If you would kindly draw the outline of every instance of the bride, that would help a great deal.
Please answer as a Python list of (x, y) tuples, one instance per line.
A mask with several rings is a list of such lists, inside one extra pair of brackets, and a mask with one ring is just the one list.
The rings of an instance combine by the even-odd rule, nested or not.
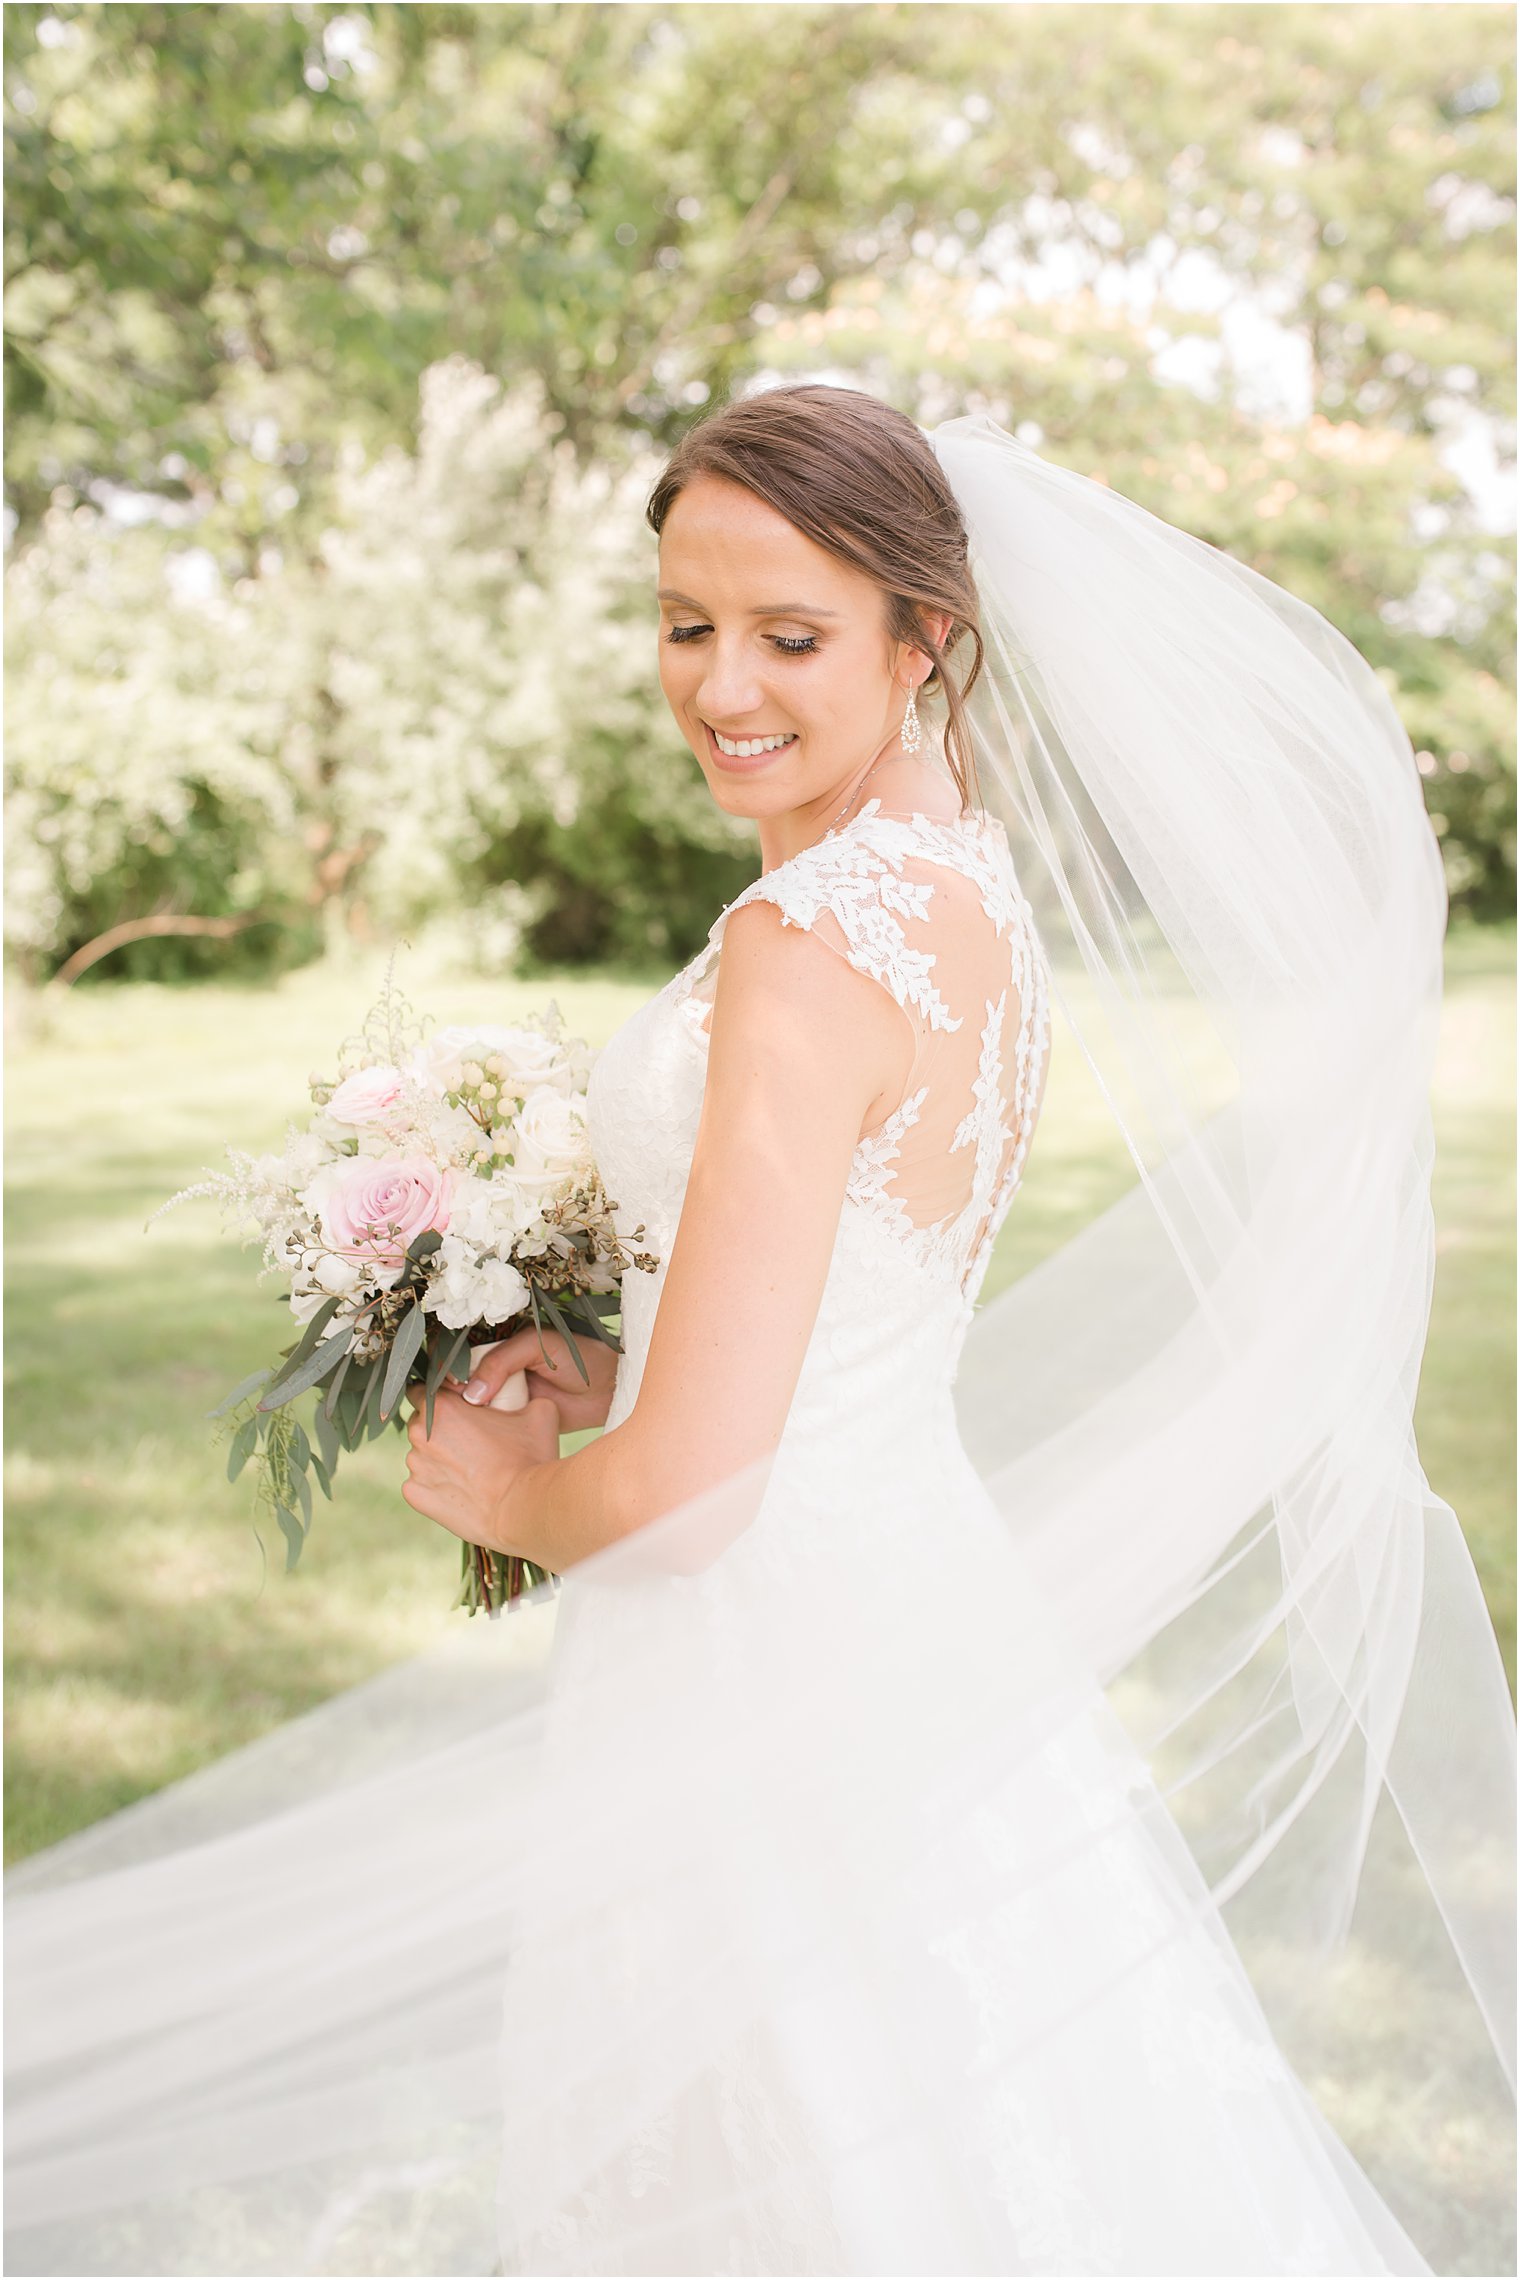
[[(1410, 1422), (1431, 1271), (1428, 1092), (1445, 898), (1408, 743), (1377, 677), (1326, 622), (1262, 578), (973, 418), (924, 433), (868, 395), (802, 385), (733, 402), (690, 431), (655, 489), (662, 687), (713, 800), (757, 825), (762, 868), (691, 961), (604, 1048), (591, 1081), (592, 1142), (620, 1221), (661, 1263), (626, 1282), (622, 1351), (576, 1379), (561, 1343), (514, 1339), (410, 1428), (405, 1498), (430, 1521), (563, 1574), (547, 1678), (525, 1671), (504, 1624), (471, 1635), (44, 1857), (8, 1881), (9, 2269), (15, 2272), (1408, 2273), (1506, 2268), (1509, 1697), (1460, 1530), (1419, 1469)], [(1040, 1123), (1053, 1038), (1095, 1077), (1137, 1171), (1121, 1202), (994, 1301), (976, 1302)], [(488, 1402), (522, 1368), (532, 1399), (508, 1414)]]

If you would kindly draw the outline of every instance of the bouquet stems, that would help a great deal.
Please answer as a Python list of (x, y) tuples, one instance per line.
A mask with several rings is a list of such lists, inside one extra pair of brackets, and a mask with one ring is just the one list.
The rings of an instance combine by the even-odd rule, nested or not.
[(467, 1542), (462, 1545), (462, 1587), (457, 1603), (471, 1615), (483, 1608), (490, 1619), (498, 1619), (503, 1607), (514, 1608), (521, 1599), (546, 1587), (557, 1590), (559, 1578), (550, 1571), (518, 1555), (501, 1554)]

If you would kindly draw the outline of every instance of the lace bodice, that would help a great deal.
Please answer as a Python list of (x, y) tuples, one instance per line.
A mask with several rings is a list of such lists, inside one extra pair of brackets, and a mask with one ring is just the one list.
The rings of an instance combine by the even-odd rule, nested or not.
[[(995, 1238), (1021, 1180), (1039, 1108), (1050, 1039), (1044, 960), (1002, 826), (982, 812), (944, 821), (918, 812), (888, 812), (874, 799), (843, 827), (759, 876), (715, 921), (705, 947), (607, 1045), (593, 1070), (589, 1109), (593, 1145), (625, 1233), (644, 1223), (647, 1245), (666, 1258), (676, 1232), (700, 1114), (719, 953), (731, 911), (761, 899), (774, 904), (787, 924), (805, 927), (892, 995), (910, 1031), (911, 1059), (901, 1096), (857, 1142), (819, 1327), (793, 1413), (822, 1392), (828, 1357), (856, 1350), (867, 1320), (939, 1326), (940, 1345), (920, 1348), (919, 1361), (944, 1376), (975, 1302)], [(627, 1354), (610, 1423), (632, 1406), (662, 1277), (637, 1275), (625, 1284)]]

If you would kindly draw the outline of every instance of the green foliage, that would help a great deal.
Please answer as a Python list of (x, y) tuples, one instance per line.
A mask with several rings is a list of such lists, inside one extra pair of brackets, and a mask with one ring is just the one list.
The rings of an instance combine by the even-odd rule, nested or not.
[[(13, 939), (39, 972), (117, 920), (160, 909), (273, 916), (230, 944), (137, 943), (106, 971), (184, 973), (308, 956), (319, 939), (468, 906), (484, 958), (669, 960), (688, 952), (745, 875), (743, 839), (713, 808), (657, 693), (640, 486), (700, 409), (764, 378), (823, 374), (873, 389), (926, 421), (978, 407), (1252, 564), (1323, 610), (1382, 671), (1418, 750), (1456, 904), (1492, 916), (1514, 890), (1513, 561), (1440, 456), (1464, 423), (1513, 450), (1513, 15), (1489, 6), (832, 6), (108, 6), (61, 1), (5, 11), (8, 493), (17, 528), (12, 586)], [(1302, 386), (1281, 401), (1255, 343), (1264, 331), (1299, 354)], [(79, 520), (79, 502), (157, 516), (146, 530)], [(206, 598), (172, 602), (195, 568)]]
[(717, 911), (753, 874), (748, 832), (717, 811), (670, 720), (654, 674), (653, 541), (641, 518), (658, 459), (623, 448), (585, 466), (554, 430), (536, 383), (510, 390), (456, 357), (427, 373), (416, 453), (395, 452), (340, 484), (340, 519), (326, 538), (321, 572), (294, 604), (307, 625), (325, 628), (333, 829), (345, 844), (371, 835), (362, 891), (390, 924), (410, 926), (444, 903), (462, 902), (488, 956), (498, 959), (522, 946), (542, 963), (619, 957), (648, 967), (692, 954)]
[(113, 531), (95, 507), (50, 508), (39, 534), (8, 570), (6, 600), (7, 939), (35, 960), (55, 960), (121, 921), (156, 911), (263, 917), (234, 948), (170, 941), (136, 943), (119, 954), (115, 972), (145, 977), (226, 969), (309, 953), (300, 832), (303, 801), (295, 733), (303, 694), (298, 658), (266, 645), (251, 601), (230, 596), (177, 603), (166, 581), (166, 548), (157, 530)]

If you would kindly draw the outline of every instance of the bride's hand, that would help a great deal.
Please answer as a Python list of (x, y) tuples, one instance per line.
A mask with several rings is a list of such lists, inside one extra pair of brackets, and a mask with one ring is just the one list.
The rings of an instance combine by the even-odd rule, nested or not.
[(560, 1418), (552, 1399), (533, 1397), (521, 1411), (503, 1413), (471, 1404), (446, 1385), (436, 1395), (432, 1433), (427, 1432), (424, 1400), (416, 1398), (407, 1427), (410, 1450), (402, 1496), (413, 1508), (466, 1541), (505, 1553), (522, 1552), (526, 1547), (511, 1541), (510, 1507), (513, 1488), (522, 1475), (559, 1457)]
[(475, 1366), (465, 1399), (487, 1404), (511, 1375), (525, 1370), (529, 1397), (546, 1397), (554, 1403), (559, 1417), (559, 1431), (567, 1433), (604, 1425), (611, 1401), (620, 1356), (591, 1334), (578, 1337), (577, 1346), (590, 1383), (581, 1377), (566, 1339), (555, 1331), (545, 1331), (541, 1345), (539, 1332), (530, 1324), (495, 1345)]

